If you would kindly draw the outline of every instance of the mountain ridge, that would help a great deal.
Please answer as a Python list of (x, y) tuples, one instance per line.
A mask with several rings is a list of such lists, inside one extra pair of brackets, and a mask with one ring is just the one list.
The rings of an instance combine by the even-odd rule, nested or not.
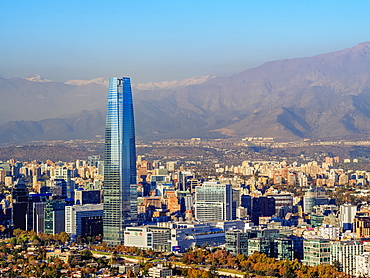
[[(318, 140), (337, 138), (366, 138), (370, 136), (370, 42), (364, 42), (354, 47), (310, 57), (272, 61), (228, 77), (207, 77), (190, 79), (178, 82), (164, 82), (161, 86), (150, 84), (141, 90), (133, 86), (137, 134), (139, 138), (148, 139), (181, 138), (200, 137), (211, 138), (230, 136), (237, 137), (274, 137), (278, 140), (286, 141), (299, 140), (303, 138)], [(0, 142), (10, 142), (13, 134), (21, 134), (21, 123), (16, 127), (5, 123), (28, 119), (35, 121), (46, 120), (41, 115), (48, 115), (55, 119), (64, 119), (64, 129), (70, 138), (91, 138), (104, 132), (104, 113), (106, 101), (106, 86), (102, 79), (81, 85), (50, 82), (32, 82), (20, 79), (0, 79), (0, 97), (8, 97), (6, 105), (0, 104), (0, 134), (8, 134), (6, 138), (0, 135)], [(39, 138), (55, 138), (60, 135), (50, 128), (45, 130), (46, 122), (41, 122), (43, 133), (33, 136)], [(23, 97), (28, 103), (24, 106), (9, 96)], [(20, 106), (22, 113), (16, 113), (12, 107)], [(89, 123), (90, 118), (97, 124)], [(25, 132), (32, 139), (32, 134)]]

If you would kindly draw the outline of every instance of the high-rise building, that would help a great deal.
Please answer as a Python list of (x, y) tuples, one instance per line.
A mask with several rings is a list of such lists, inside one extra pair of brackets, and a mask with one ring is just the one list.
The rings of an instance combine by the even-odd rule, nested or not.
[(22, 179), (18, 179), (12, 190), (12, 222), (14, 229), (19, 228), (23, 230), (26, 230), (27, 225), (26, 224), (26, 218), (28, 207), (29, 193), (27, 187), (24, 180)]
[(341, 227), (344, 231), (348, 230), (352, 231), (353, 229), (353, 225), (355, 216), (357, 212), (357, 206), (349, 204), (344, 204), (340, 206), (339, 220), (341, 225)]
[(66, 203), (64, 198), (60, 196), (50, 196), (46, 201), (45, 207), (44, 210), (45, 214), (44, 223), (44, 229), (46, 234), (54, 234), (59, 233), (63, 231), (65, 231), (65, 211)]
[(109, 85), (107, 107), (106, 122), (105, 145), (104, 178), (104, 220), (103, 224), (104, 240), (111, 245), (123, 244), (124, 236), (124, 229), (137, 219), (137, 208), (136, 171), (136, 159), (135, 138), (134, 117), (132, 96), (130, 79), (125, 77), (119, 78), (110, 78)]
[(275, 238), (273, 242), (273, 251), (274, 257), (280, 260), (285, 260), (285, 259), (289, 260), (293, 260), (294, 259), (294, 255), (293, 240), (288, 238)]
[(232, 192), (232, 188), (230, 184), (222, 184), (218, 182), (204, 182), (201, 186), (197, 186), (195, 190), (195, 216), (196, 220), (201, 221), (211, 221), (232, 220), (234, 216), (232, 203), (233, 199)]
[(55, 169), (55, 181), (62, 186), (62, 195), (67, 198), (73, 198), (74, 194), (75, 186), (74, 182), (72, 179), (72, 170), (64, 167), (59, 167)]
[(251, 214), (252, 216), (252, 220), (255, 225), (259, 225), (259, 217), (272, 216), (275, 214), (275, 199), (271, 197), (262, 196), (260, 197), (256, 197), (252, 199), (252, 210)]

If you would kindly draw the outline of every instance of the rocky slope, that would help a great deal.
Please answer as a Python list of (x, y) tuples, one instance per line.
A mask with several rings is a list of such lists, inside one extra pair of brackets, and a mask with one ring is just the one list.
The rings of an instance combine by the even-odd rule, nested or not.
[[(195, 78), (190, 81), (166, 82), (134, 86), (134, 96), (137, 133), (139, 137), (148, 139), (235, 136), (261, 136), (274, 137), (280, 140), (293, 140), (303, 138), (319, 139), (366, 138), (370, 135), (370, 42), (365, 42), (352, 48), (311, 57), (270, 62), (226, 78), (209, 77)], [(93, 82), (72, 81), (65, 83), (52, 82), (39, 77), (31, 79), (0, 79), (0, 124), (0, 142), (21, 142), (25, 140), (91, 138), (104, 133), (104, 114), (107, 92), (105, 79), (97, 79)]]

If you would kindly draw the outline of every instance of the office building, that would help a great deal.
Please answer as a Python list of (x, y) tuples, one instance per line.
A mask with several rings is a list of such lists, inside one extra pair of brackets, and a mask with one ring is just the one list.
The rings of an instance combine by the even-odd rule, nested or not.
[(125, 246), (133, 246), (145, 249), (153, 249), (154, 251), (167, 252), (171, 251), (170, 241), (169, 243), (171, 233), (171, 229), (166, 227), (150, 226), (139, 226), (135, 227), (127, 227), (125, 231)]
[(236, 256), (239, 254), (242, 254), (247, 255), (248, 253), (248, 239), (250, 235), (249, 233), (243, 232), (239, 230), (231, 230), (226, 232), (225, 237), (226, 242), (225, 245), (226, 250), (233, 255)]
[(293, 240), (288, 238), (275, 238), (273, 242), (273, 251), (274, 257), (280, 260), (284, 260), (286, 259), (291, 261), (294, 259)]
[(33, 193), (29, 195), (28, 209), (27, 211), (26, 226), (28, 231), (32, 230), (38, 233), (40, 233), (44, 232), (45, 228), (44, 229), (45, 221), (45, 211), (46, 203), (47, 199), (52, 195), (50, 194), (37, 194)]
[(303, 263), (311, 266), (315, 266), (321, 264), (325, 265), (330, 264), (330, 246), (331, 244), (329, 240), (323, 239), (309, 239), (305, 241), (304, 242), (304, 258)]
[(97, 204), (101, 203), (101, 191), (99, 190), (75, 190), (75, 204), (78, 205), (93, 204)]
[(366, 214), (359, 214), (361, 215), (356, 215), (354, 221), (354, 227), (356, 235), (356, 238), (369, 238), (370, 236), (370, 217)]
[(155, 278), (166, 277), (172, 277), (172, 269), (168, 267), (165, 267), (161, 264), (158, 265), (154, 267), (150, 268), (149, 267), (148, 273), (149, 277)]
[(65, 231), (70, 234), (72, 239), (76, 238), (78, 236), (87, 237), (91, 237), (95, 236), (102, 235), (103, 208), (103, 204), (86, 204), (84, 205), (80, 205), (66, 206), (65, 211)]
[(259, 253), (263, 253), (270, 257), (272, 256), (272, 242), (268, 239), (260, 237), (255, 237), (257, 238), (249, 238), (248, 241), (248, 254), (246, 255), (250, 256), (254, 254), (255, 252)]
[(46, 200), (45, 211), (45, 223), (44, 227), (46, 235), (47, 234), (54, 234), (59, 233), (63, 231), (65, 231), (65, 209), (66, 203), (64, 199), (64, 198), (56, 196), (51, 196)]
[(329, 198), (326, 194), (324, 188), (320, 187), (311, 187), (305, 194), (303, 200), (304, 207), (304, 211), (307, 215), (313, 212), (313, 207), (317, 205), (324, 205), (329, 204)]
[(12, 190), (12, 213), (11, 217), (13, 228), (15, 229), (19, 228), (25, 231), (27, 227), (26, 222), (28, 206), (28, 202), (29, 196), (28, 190), (24, 180), (20, 179), (18, 179)]
[(251, 211), (252, 220), (255, 225), (259, 225), (259, 217), (272, 216), (275, 214), (275, 199), (271, 197), (256, 197), (252, 199), (252, 213)]
[(275, 199), (275, 210), (278, 216), (283, 217), (285, 217), (286, 214), (290, 212), (292, 212), (293, 206), (293, 195), (291, 194), (269, 194), (268, 197), (271, 197)]
[(135, 142), (134, 114), (130, 79), (125, 77), (119, 78), (110, 78), (109, 86), (106, 119), (105, 146), (104, 175), (104, 220), (103, 225), (104, 237), (104, 241), (111, 245), (123, 244), (124, 236), (124, 229), (137, 219), (136, 155)]
[(72, 170), (64, 167), (59, 167), (55, 169), (55, 179), (54, 179), (58, 185), (62, 186), (62, 193), (64, 197), (68, 198), (72, 198), (74, 197), (74, 193), (75, 185), (73, 180), (72, 179)]
[(204, 182), (201, 186), (197, 186), (195, 190), (195, 219), (199, 221), (211, 221), (228, 220), (232, 220), (235, 212), (233, 214), (233, 202), (232, 189), (231, 185), (227, 184), (222, 184), (218, 182)]
[(244, 195), (244, 194), (240, 196), (240, 206), (245, 208), (246, 209), (246, 213), (247, 215), (251, 215), (252, 205), (252, 197), (249, 195)]

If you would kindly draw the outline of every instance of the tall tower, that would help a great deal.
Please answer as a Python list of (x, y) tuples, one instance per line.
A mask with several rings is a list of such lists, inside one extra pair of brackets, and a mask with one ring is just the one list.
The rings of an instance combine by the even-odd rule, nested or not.
[(133, 105), (130, 79), (125, 77), (119, 78), (110, 78), (108, 96), (106, 120), (105, 147), (104, 172), (104, 213), (103, 224), (104, 240), (111, 245), (123, 244), (124, 234), (124, 228), (137, 219), (136, 162), (135, 135)]

